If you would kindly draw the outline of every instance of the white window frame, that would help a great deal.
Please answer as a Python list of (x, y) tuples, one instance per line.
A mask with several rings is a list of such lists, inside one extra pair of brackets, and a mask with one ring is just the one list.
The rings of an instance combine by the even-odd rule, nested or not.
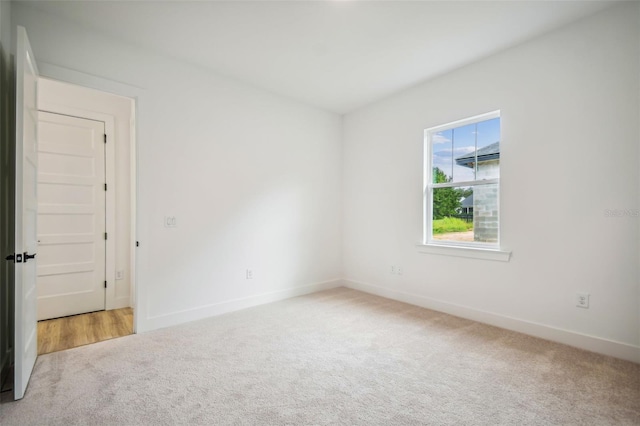
[[(423, 212), (423, 242), (419, 246), (423, 252), (477, 258), (508, 261), (511, 253), (500, 248), (501, 239), (500, 186), (500, 178), (478, 180), (461, 182), (433, 183), (432, 144), (432, 138), (434, 134), (444, 131), (492, 119), (502, 117), (499, 110), (429, 128), (424, 131), (424, 161)], [(433, 190), (437, 188), (473, 186), (485, 185), (495, 183), (498, 187), (498, 212), (499, 216), (498, 233), (498, 241), (494, 243), (465, 242), (434, 240), (432, 232), (433, 228)]]

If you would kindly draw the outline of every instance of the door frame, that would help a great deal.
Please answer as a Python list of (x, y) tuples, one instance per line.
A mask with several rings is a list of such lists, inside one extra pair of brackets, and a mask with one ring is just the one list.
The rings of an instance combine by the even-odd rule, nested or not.
[[(138, 260), (136, 255), (137, 241), (137, 138), (138, 126), (137, 119), (140, 100), (143, 96), (145, 90), (69, 69), (46, 63), (39, 63), (40, 76), (47, 79), (95, 90), (128, 98), (132, 100), (133, 105), (129, 122), (130, 158), (130, 213), (129, 217), (130, 225), (129, 247), (131, 247), (130, 266), (130, 281), (131, 285), (130, 304), (133, 308), (134, 313), (133, 333), (142, 330), (140, 326), (143, 319), (142, 310), (143, 306), (140, 287), (137, 278), (137, 264)], [(38, 106), (39, 110), (92, 119), (104, 122), (108, 140), (115, 135), (115, 124), (116, 118), (112, 115), (70, 107), (43, 104)], [(114, 144), (107, 143), (105, 156), (107, 163), (107, 186), (115, 187), (115, 155)], [(115, 191), (107, 191), (107, 234), (115, 235), (116, 226), (115, 215)], [(115, 285), (107, 286), (107, 309), (112, 309), (115, 298)], [(112, 253), (111, 260), (115, 262), (115, 238), (107, 238), (107, 259)], [(113, 263), (106, 263), (107, 273), (106, 277), (109, 283), (115, 283), (115, 268)]]

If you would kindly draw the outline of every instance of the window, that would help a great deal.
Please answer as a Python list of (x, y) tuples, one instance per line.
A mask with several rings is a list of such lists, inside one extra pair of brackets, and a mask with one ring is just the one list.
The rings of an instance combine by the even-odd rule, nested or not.
[(443, 245), (476, 248), (499, 249), (500, 228), (499, 203), (500, 161), (500, 112), (496, 111), (425, 130), (425, 184), (424, 197), (425, 228), (424, 243), (430, 245)]

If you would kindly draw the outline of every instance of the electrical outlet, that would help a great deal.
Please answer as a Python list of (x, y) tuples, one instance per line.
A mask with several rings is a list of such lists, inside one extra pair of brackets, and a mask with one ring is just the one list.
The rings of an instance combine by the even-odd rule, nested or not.
[(396, 266), (394, 265), (393, 264), (390, 268), (390, 273), (392, 274), (396, 274)]
[(398, 266), (396, 270), (397, 270), (397, 274), (399, 275), (403, 275), (403, 271), (402, 267), (400, 267)]
[(576, 293), (576, 306), (581, 308), (585, 308), (585, 309), (589, 308), (589, 303), (590, 295), (587, 293)]
[(248, 280), (253, 279), (253, 270), (249, 269), (247, 269), (246, 272), (246, 279)]
[(117, 281), (118, 280), (122, 280), (124, 277), (124, 271), (120, 270), (117, 270), (115, 276)]

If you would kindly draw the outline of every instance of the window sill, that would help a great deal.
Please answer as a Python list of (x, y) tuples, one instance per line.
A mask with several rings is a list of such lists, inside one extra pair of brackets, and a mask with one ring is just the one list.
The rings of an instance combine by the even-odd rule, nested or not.
[(418, 244), (418, 251), (422, 253), (453, 256), (498, 261), (506, 262), (510, 261), (511, 251), (507, 250), (482, 248), (478, 248), (464, 247), (440, 244)]

